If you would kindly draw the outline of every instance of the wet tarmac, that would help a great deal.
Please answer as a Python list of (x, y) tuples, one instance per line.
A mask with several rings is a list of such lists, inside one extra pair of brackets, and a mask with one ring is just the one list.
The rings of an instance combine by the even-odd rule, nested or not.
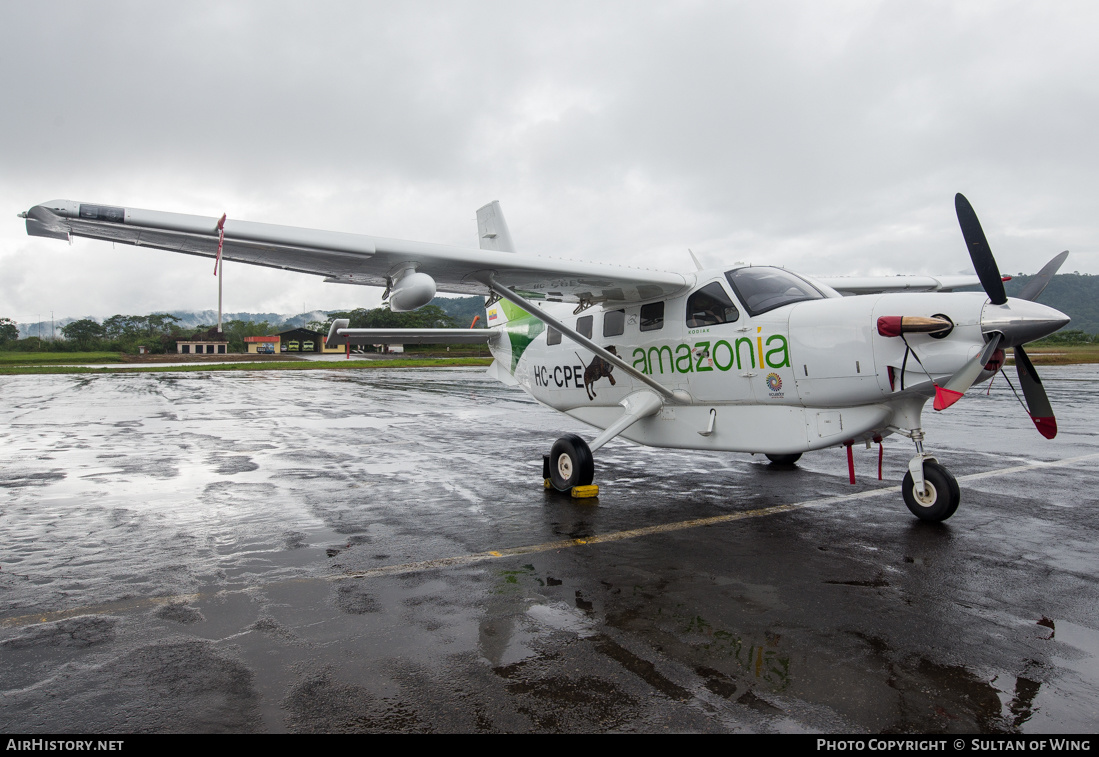
[(886, 440), (885, 482), (876, 481), (877, 450), (856, 452), (857, 485), (848, 485), (845, 455), (839, 449), (809, 454), (795, 467), (780, 469), (761, 458), (642, 448), (617, 440), (596, 453), (599, 500), (576, 500), (542, 491), (541, 456), (561, 432), (592, 432), (471, 369), (14, 376), (0, 377), (0, 732), (905, 732), (986, 733), (1095, 732), (1099, 717), (1099, 519), (1099, 366), (1042, 369), (1061, 427), (1056, 440), (1043, 441), (1002, 382), (988, 396), (975, 390), (946, 414), (926, 413), (927, 446), (961, 481), (963, 504), (946, 524), (925, 524), (910, 517), (896, 487), (913, 450), (906, 439)]

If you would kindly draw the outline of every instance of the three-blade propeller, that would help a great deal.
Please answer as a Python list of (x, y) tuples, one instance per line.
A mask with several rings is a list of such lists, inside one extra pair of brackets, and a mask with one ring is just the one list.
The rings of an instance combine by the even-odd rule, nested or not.
[[(956, 197), (956, 210), (961, 230), (977, 275), (992, 305), (1005, 305), (1007, 298), (1002, 277), (975, 212), (966, 198), (960, 192)], [(1028, 412), (1037, 429), (1044, 437), (1052, 439), (1057, 433), (1056, 421), (1047, 395), (1040, 379), (1021, 344), (1014, 348), (1016, 367)], [(982, 352), (959, 370), (941, 387), (937, 387), (934, 409), (941, 410), (957, 401), (976, 380), (984, 368), (992, 359), (1004, 336), (997, 332), (992, 335)], [(1026, 285), (1018, 298), (1033, 301), (1040, 295), (1068, 255), (1066, 250), (1054, 258)]]

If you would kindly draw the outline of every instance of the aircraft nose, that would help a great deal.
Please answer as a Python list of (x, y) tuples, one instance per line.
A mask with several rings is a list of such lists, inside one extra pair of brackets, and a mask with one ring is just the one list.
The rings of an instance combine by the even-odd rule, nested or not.
[(981, 319), (983, 333), (999, 332), (1003, 334), (1005, 339), (1001, 346), (1007, 348), (1021, 345), (1052, 334), (1070, 322), (1070, 318), (1056, 309), (1031, 301), (1010, 298), (1002, 305), (986, 304)]

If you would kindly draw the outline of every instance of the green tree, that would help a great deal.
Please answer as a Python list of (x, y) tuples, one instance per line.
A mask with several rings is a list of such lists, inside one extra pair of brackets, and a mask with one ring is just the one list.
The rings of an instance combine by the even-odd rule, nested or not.
[(428, 305), (414, 311), (401, 313), (394, 312), (387, 306), (369, 310), (360, 308), (352, 311), (329, 313), (329, 319), (324, 326), (323, 332), (327, 333), (333, 319), (342, 318), (349, 318), (351, 328), (454, 328), (459, 327), (457, 321), (436, 305)]
[(72, 322), (61, 328), (62, 334), (66, 340), (75, 343), (78, 349), (85, 351), (98, 347), (101, 339), (104, 335), (104, 327), (95, 321), (88, 318)]
[(467, 297), (436, 297), (431, 304), (437, 305), (456, 320), (459, 326), (463, 328), (468, 328), (475, 318), (479, 316), (476, 328), (486, 328), (486, 310), (484, 304), (486, 298), (479, 296), (471, 296)]
[(103, 337), (112, 349), (128, 352), (136, 352), (137, 346), (143, 345), (154, 351), (162, 351), (165, 336), (175, 337), (179, 331), (177, 324), (180, 318), (167, 314), (153, 314), (146, 316), (138, 316), (118, 314), (103, 321)]
[(174, 325), (180, 321), (180, 318), (166, 313), (156, 314), (155, 313), (145, 317), (145, 321), (146, 335), (151, 336), (168, 332)]
[(0, 346), (6, 346), (19, 339), (19, 332), (17, 323), (9, 318), (0, 318)]
[(1077, 329), (1075, 330), (1065, 330), (1059, 331), (1040, 340), (1035, 343), (1042, 344), (1093, 344), (1099, 341), (1099, 336), (1094, 334), (1090, 334), (1082, 330)]
[(246, 352), (245, 337), (273, 335), (277, 330), (266, 321), (253, 321), (233, 320), (223, 323), (222, 330), (228, 341), (228, 348), (230, 352)]
[(13, 350), (21, 352), (41, 352), (49, 348), (50, 343), (43, 340), (36, 336), (33, 336), (18, 340), (11, 345)]

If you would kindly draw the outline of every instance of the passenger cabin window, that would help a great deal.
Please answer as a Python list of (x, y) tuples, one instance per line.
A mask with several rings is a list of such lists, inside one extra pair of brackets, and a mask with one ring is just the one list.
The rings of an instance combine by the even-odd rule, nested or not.
[(686, 326), (693, 328), (733, 322), (739, 318), (739, 312), (721, 285), (717, 282), (712, 282), (694, 293), (687, 299), (686, 314)]
[(583, 336), (590, 339), (592, 335), (593, 323), (593, 316), (589, 315), (577, 318), (576, 330)]
[(662, 329), (664, 317), (664, 301), (652, 303), (642, 306), (640, 312), (641, 319), (640, 326), (640, 331), (649, 331)]
[(782, 306), (809, 300), (823, 299), (824, 295), (805, 280), (787, 271), (771, 267), (746, 267), (727, 272), (726, 276), (734, 291), (751, 316), (756, 316)]
[(556, 345), (561, 343), (563, 334), (552, 327), (547, 327), (547, 345)]
[(603, 337), (609, 337), (618, 336), (624, 334), (625, 316), (625, 310), (605, 311), (603, 325)]

